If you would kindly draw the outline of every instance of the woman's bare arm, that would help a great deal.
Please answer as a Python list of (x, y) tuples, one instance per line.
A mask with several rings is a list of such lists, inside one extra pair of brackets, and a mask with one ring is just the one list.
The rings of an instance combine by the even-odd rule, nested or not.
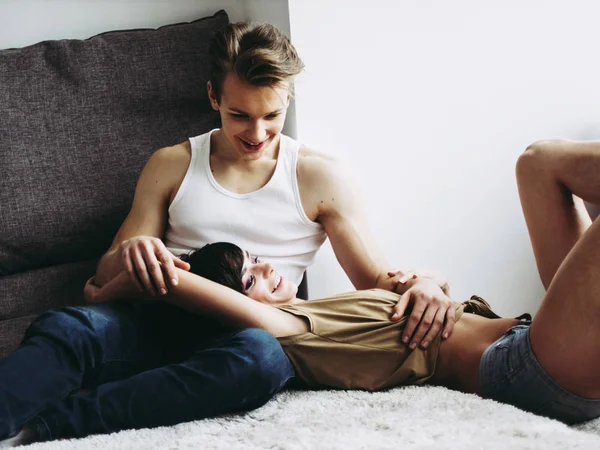
[(130, 279), (126, 271), (124, 270), (102, 286), (97, 285), (95, 277), (88, 279), (84, 287), (84, 298), (87, 303), (101, 303), (123, 299), (132, 300), (147, 300), (155, 298), (147, 293), (139, 291)]
[(306, 320), (272, 306), (255, 301), (244, 295), (224, 286), (183, 270), (177, 268), (179, 283), (170, 289), (168, 294), (158, 297), (154, 297), (140, 293), (130, 280), (126, 272), (122, 272), (107, 283), (101, 288), (90, 286), (91, 279), (86, 286), (86, 301), (90, 303), (97, 303), (130, 298), (166, 301), (190, 312), (212, 317), (224, 325), (236, 328), (258, 328), (266, 330), (276, 337), (280, 337), (298, 334), (309, 330), (309, 326)]

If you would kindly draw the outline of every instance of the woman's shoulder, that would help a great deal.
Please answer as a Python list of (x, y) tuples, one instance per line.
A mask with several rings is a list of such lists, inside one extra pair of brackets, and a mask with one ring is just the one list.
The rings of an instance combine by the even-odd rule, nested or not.
[(387, 290), (374, 288), (372, 289), (351, 291), (317, 299), (307, 301), (302, 303), (306, 304), (310, 304), (338, 302), (362, 300), (365, 301), (371, 300), (381, 302), (390, 302), (397, 303), (400, 297), (400, 295)]

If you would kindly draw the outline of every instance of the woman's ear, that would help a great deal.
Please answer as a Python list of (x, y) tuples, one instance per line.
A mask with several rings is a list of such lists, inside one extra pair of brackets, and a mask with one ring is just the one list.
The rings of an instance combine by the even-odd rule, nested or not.
[(213, 83), (209, 80), (207, 83), (207, 87), (209, 99), (212, 107), (215, 111), (219, 111), (219, 103), (216, 97), (212, 84)]

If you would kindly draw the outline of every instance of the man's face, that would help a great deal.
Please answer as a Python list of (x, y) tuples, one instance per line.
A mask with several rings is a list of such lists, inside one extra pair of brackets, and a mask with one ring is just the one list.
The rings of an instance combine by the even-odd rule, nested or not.
[(279, 136), (283, 127), (289, 102), (289, 85), (270, 87), (253, 86), (240, 80), (237, 75), (229, 72), (224, 81), (220, 101), (217, 102), (209, 81), (209, 94), (213, 108), (220, 112), (222, 123), (222, 131), (229, 142), (231, 148), (245, 159), (258, 159), (265, 153), (269, 155), (274, 153), (279, 143)]

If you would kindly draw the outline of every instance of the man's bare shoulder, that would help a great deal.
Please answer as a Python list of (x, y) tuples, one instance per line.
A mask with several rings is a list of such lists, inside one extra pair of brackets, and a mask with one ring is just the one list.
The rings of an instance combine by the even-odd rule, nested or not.
[(298, 152), (298, 177), (307, 178), (318, 178), (329, 173), (328, 171), (334, 170), (337, 165), (341, 163), (339, 159), (330, 154), (320, 150), (319, 150), (302, 146)]
[(299, 161), (307, 158), (315, 160), (333, 161), (338, 160), (334, 156), (327, 152), (323, 150), (308, 147), (304, 146), (301, 146), (298, 153), (299, 157)]
[(171, 200), (179, 187), (188, 169), (191, 158), (191, 148), (189, 142), (185, 142), (172, 146), (162, 148), (154, 152), (146, 164), (140, 178), (139, 188), (145, 191), (152, 192), (159, 192)]
[(348, 186), (349, 180), (347, 168), (341, 160), (325, 152), (306, 148), (300, 148), (297, 169), (297, 177), (301, 200), (307, 216), (314, 220), (318, 220), (321, 215), (340, 207), (343, 203), (339, 199), (345, 192), (349, 191)]
[(319, 150), (302, 146), (299, 151), (297, 170), (298, 180), (300, 184), (310, 184), (327, 180), (330, 176), (336, 174), (341, 164), (341, 160), (326, 152)]
[(162, 148), (154, 152), (149, 161), (158, 164), (165, 164), (172, 166), (185, 165), (187, 169), (191, 158), (191, 146), (189, 140), (175, 145)]

